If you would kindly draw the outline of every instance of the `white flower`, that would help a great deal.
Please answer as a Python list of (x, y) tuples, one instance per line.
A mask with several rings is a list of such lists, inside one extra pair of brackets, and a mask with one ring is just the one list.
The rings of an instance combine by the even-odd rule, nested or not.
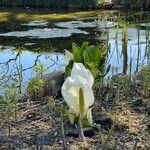
[(92, 89), (92, 87), (94, 83), (94, 78), (90, 71), (87, 69), (85, 67), (82, 63), (74, 63), (71, 73), (71, 78), (75, 79), (77, 79), (75, 80), (80, 82), (80, 80), (84, 80), (84, 82), (86, 82)]
[(70, 61), (74, 59), (73, 54), (67, 50), (65, 50), (65, 54), (66, 66), (68, 65)]
[(89, 108), (94, 102), (94, 94), (92, 88), (94, 81), (94, 79), (92, 75), (89, 70), (86, 69), (83, 64), (79, 63), (74, 63), (71, 74), (69, 77), (67, 77), (62, 87), (61, 91), (64, 98), (66, 102), (70, 108), (71, 113), (78, 115), (77, 116), (81, 115), (83, 116), (87, 116), (88, 118), (92, 118), (88, 116), (91, 115), (91, 109)]

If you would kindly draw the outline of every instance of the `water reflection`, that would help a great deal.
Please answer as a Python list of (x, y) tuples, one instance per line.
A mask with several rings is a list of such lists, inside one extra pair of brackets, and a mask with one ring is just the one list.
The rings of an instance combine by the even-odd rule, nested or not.
[[(136, 45), (144, 43), (146, 43), (147, 37), (148, 31), (150, 34), (150, 31), (136, 28), (126, 28), (127, 36), (128, 43), (131, 45)], [(122, 43), (122, 39), (123, 29), (121, 28), (117, 29), (111, 29), (107, 30), (107, 31), (109, 35), (109, 39), (111, 40), (111, 44), (112, 43), (118, 42), (116, 43), (120, 44)], [(101, 40), (107, 40), (107, 36), (106, 33), (103, 33), (103, 36), (100, 37)], [(139, 33), (139, 37), (138, 35)]]
[[(2, 45), (0, 48), (0, 88), (2, 88), (3, 83), (7, 83), (13, 79), (14, 75), (18, 75), (18, 68), (21, 69), (23, 77), (23, 82), (24, 86), (27, 83), (28, 79), (34, 76), (32, 69), (36, 64), (37, 61), (40, 61), (49, 68), (46, 73), (51, 72), (55, 70), (59, 70), (64, 69), (65, 62), (64, 57), (62, 53), (64, 49), (71, 50), (71, 43), (74, 42), (81, 44), (82, 42), (89, 41), (91, 45), (97, 43), (98, 45), (107, 44), (109, 45), (109, 52), (108, 56), (107, 65), (111, 64), (113, 72), (118, 73), (129, 73), (131, 74), (137, 71), (144, 65), (150, 62), (149, 57), (150, 53), (149, 44), (150, 39), (149, 22), (141, 22), (137, 25), (133, 25), (131, 26), (125, 25), (125, 27), (119, 27), (119, 21), (114, 20), (110, 20), (99, 18), (98, 13), (92, 13), (92, 15), (89, 19), (85, 14), (79, 18), (72, 15), (71, 18), (64, 20), (54, 19), (48, 18), (50, 19), (42, 18), (42, 17), (34, 19), (29, 18), (25, 21), (10, 21), (0, 24), (0, 45)], [(18, 50), (18, 47), (24, 47), (22, 50)], [(108, 76), (112, 76), (112, 72), (109, 72)], [(114, 16), (112, 12), (110, 16)], [(123, 22), (125, 24), (127, 23)]]
[[(3, 85), (6, 85), (10, 83), (16, 78), (17, 78), (17, 75), (22, 74), (22, 86), (23, 84), (26, 88), (27, 82), (28, 81), (30, 77), (31, 78), (35, 76), (33, 69), (37, 63), (39, 61), (48, 68), (46, 72), (44, 73), (49, 73), (55, 71), (62, 70), (64, 69), (64, 65), (65, 63), (63, 54), (59, 53), (35, 53), (28, 51), (24, 51), (26, 50), (19, 52), (18, 50), (18, 52), (14, 50), (16, 48), (12, 47), (4, 47), (0, 46), (3, 50), (4, 51), (0, 51), (0, 75), (0, 92), (3, 87)], [(24, 87), (24, 91), (25, 89)]]
[(137, 71), (145, 64), (146, 64), (150, 63), (149, 56), (149, 44), (148, 46), (149, 41), (149, 37), (148, 32), (150, 33), (150, 31), (143, 30), (132, 28), (128, 28), (124, 29), (108, 30), (109, 32), (109, 37), (108, 41), (110, 45), (109, 63), (114, 67), (112, 68), (117, 68), (116, 71), (117, 69), (116, 73), (121, 73), (119, 72), (128, 73), (133, 73)]

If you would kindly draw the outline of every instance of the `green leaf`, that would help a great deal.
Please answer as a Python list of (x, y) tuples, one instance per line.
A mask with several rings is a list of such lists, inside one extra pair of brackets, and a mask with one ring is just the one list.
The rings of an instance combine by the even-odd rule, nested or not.
[(84, 51), (83, 54), (84, 64), (92, 62), (91, 61), (90, 57), (87, 51)]
[(81, 47), (81, 49), (82, 53), (83, 53), (85, 49), (89, 46), (89, 43), (88, 42), (84, 42)]
[(79, 111), (81, 115), (84, 113), (85, 103), (84, 99), (84, 95), (82, 87), (80, 87), (79, 90)]
[[(97, 64), (93, 62), (86, 62), (86, 66), (89, 70), (94, 73), (95, 72), (96, 73), (99, 70), (97, 69)], [(96, 70), (97, 70), (97, 71)], [(95, 71), (96, 71), (96, 72)]]
[(96, 46), (89, 46), (89, 47), (85, 49), (87, 50), (85, 50), (88, 54), (90, 58), (90, 61), (97, 63), (99, 65), (100, 60), (101, 56), (101, 54), (100, 49)]
[(75, 118), (77, 117), (73, 114), (71, 113), (70, 112), (68, 116), (69, 116), (70, 123), (73, 124), (75, 123)]
[(79, 46), (74, 43), (72, 45), (72, 51), (74, 58), (74, 62), (82, 63), (83, 61), (83, 59), (81, 53), (81, 48)]
[(88, 112), (87, 117), (88, 122), (90, 126), (93, 124), (92, 113), (91, 108)]
[(65, 113), (69, 119), (70, 123), (73, 124), (77, 123), (78, 119), (78, 116), (77, 115), (73, 113), (71, 108), (68, 109), (70, 110), (65, 110)]
[(101, 53), (100, 49), (96, 46), (93, 46), (92, 49), (92, 54), (93, 58), (98, 65), (101, 58)]

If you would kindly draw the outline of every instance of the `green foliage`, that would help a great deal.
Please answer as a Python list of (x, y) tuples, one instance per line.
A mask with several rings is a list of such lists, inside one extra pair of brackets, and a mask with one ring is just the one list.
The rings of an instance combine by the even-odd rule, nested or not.
[(55, 105), (55, 101), (53, 97), (51, 95), (49, 98), (48, 96), (48, 101), (47, 106), (48, 110), (53, 110), (55, 108), (56, 109)]
[(43, 79), (43, 75), (47, 69), (47, 67), (39, 61), (38, 61), (36, 65), (33, 69), (33, 70), (36, 74), (36, 77), (30, 79), (28, 83), (27, 91), (29, 95), (30, 95), (32, 99), (41, 100), (43, 95), (44, 95), (44, 87), (46, 82), (44, 78)]
[(47, 69), (47, 67), (39, 61), (38, 61), (36, 65), (33, 70), (36, 72), (36, 75), (42, 78), (43, 75)]
[(16, 87), (12, 84), (11, 86), (7, 86), (4, 91), (4, 95), (0, 97), (0, 113), (5, 121), (3, 122), (7, 121), (6, 122), (8, 126), (8, 131), (9, 133), (8, 134), (10, 138), (10, 124), (12, 115), (15, 114), (15, 120), (16, 118), (16, 110), (17, 106), (16, 105), (18, 101), (19, 97), (19, 96), (18, 92), (19, 93)]
[(142, 88), (144, 91), (145, 96), (149, 97), (147, 96), (149, 96), (150, 86), (150, 66), (149, 65), (144, 67), (138, 72), (136, 79), (137, 77), (137, 81), (138, 80), (142, 82), (140, 83), (142, 87)]
[(83, 63), (85, 67), (91, 71), (95, 78), (96, 79), (100, 79), (104, 77), (109, 71), (110, 69), (110, 64), (106, 69), (105, 64), (107, 53), (107, 52), (106, 48), (101, 48), (101, 50), (98, 46), (94, 45), (89, 45), (89, 43), (88, 42), (84, 42), (81, 46), (81, 47), (74, 43), (72, 45), (72, 51), (74, 58), (74, 59), (72, 62), (71, 60), (69, 64), (66, 68), (66, 74), (69, 75), (73, 65), (73, 61), (74, 62)]
[(30, 91), (32, 93), (36, 92), (41, 89), (42, 89), (45, 83), (44, 79), (38, 78), (34, 78), (30, 79), (28, 86), (28, 91)]
[(27, 91), (31, 97), (32, 94), (34, 96), (31, 98), (38, 100), (40, 100), (42, 97), (44, 93), (45, 80), (42, 78), (37, 77), (35, 78), (30, 79), (28, 84)]
[(130, 87), (131, 83), (131, 80), (129, 76), (122, 74), (118, 75), (117, 75), (113, 77), (113, 83), (117, 88), (118, 91), (124, 91), (124, 94), (129, 92)]
[(1, 113), (2, 113), (4, 118), (8, 119), (13, 113), (15, 108), (15, 101), (9, 100), (11, 99), (6, 99), (5, 95), (4, 97), (0, 99), (0, 104), (2, 108), (1, 109)]
[[(69, 113), (71, 112), (67, 109), (65, 109), (65, 113), (67, 117), (68, 117), (71, 124), (77, 124), (78, 122), (79, 117), (76, 115), (72, 113)], [(90, 124), (87, 116), (82, 117), (81, 115), (81, 120), (83, 128), (84, 128), (92, 126)]]
[(141, 76), (143, 84), (146, 84), (150, 89), (150, 66), (147, 66), (143, 68), (142, 69), (139, 74), (140, 75), (141, 74), (142, 78)]

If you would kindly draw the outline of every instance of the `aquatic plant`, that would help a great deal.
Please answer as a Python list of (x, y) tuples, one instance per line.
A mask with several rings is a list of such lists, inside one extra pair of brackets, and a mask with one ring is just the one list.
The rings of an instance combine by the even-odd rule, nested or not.
[(100, 49), (98, 46), (94, 45), (89, 45), (89, 43), (88, 42), (84, 42), (81, 46), (81, 47), (74, 43), (72, 45), (72, 50), (73, 58), (66, 67), (66, 74), (69, 75), (70, 73), (74, 62), (79, 63), (83, 63), (86, 68), (90, 70), (93, 75), (95, 79), (101, 80), (109, 71), (110, 69), (110, 64), (106, 69), (105, 64), (107, 54), (107, 50), (105, 49)]
[[(75, 116), (74, 119), (73, 119), (74, 121), (75, 117), (78, 117), (78, 122), (81, 139), (84, 140), (84, 136), (82, 126), (82, 119), (86, 117), (87, 117), (88, 121), (89, 124), (92, 125), (92, 117), (91, 108), (89, 108), (93, 105), (94, 101), (94, 94), (92, 88), (94, 81), (93, 75), (91, 74), (89, 70), (88, 71), (82, 63), (74, 63), (73, 66), (71, 73), (71, 75), (67, 77), (65, 81), (62, 86), (61, 91), (63, 97), (69, 107), (69, 112)], [(74, 122), (75, 121), (71, 122), (74, 123)]]

